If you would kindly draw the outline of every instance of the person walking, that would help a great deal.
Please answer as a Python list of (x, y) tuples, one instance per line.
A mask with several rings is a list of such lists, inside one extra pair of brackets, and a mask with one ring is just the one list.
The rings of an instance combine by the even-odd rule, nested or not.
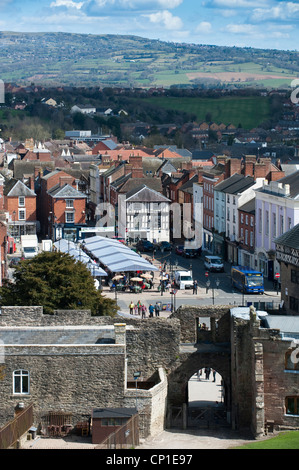
[(154, 306), (151, 304), (150, 303), (149, 310), (149, 317), (153, 317), (154, 310)]
[(142, 318), (146, 318), (146, 313), (147, 309), (145, 305), (143, 304), (142, 303), (141, 310), (142, 314)]
[(134, 308), (135, 306), (132, 300), (130, 304), (129, 303), (130, 314), (133, 315), (134, 313)]
[(198, 285), (197, 280), (194, 280), (193, 287), (193, 294), (196, 294), (197, 296), (197, 291)]
[(211, 370), (210, 368), (205, 368), (205, 374), (206, 380), (209, 380), (209, 378)]
[(155, 316), (158, 317), (160, 316), (160, 305), (157, 301), (155, 307)]
[(216, 382), (216, 372), (213, 368), (212, 370), (213, 380), (213, 382)]
[(142, 304), (140, 300), (138, 300), (137, 305), (138, 315), (141, 315), (142, 311)]

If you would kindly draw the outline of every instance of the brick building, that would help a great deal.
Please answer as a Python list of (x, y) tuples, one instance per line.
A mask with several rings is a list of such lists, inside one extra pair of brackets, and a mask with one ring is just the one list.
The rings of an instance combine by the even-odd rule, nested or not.
[[(78, 190), (80, 181), (78, 177), (61, 170), (54, 170), (45, 175), (40, 177), (39, 181), (38, 202), (38, 212), (42, 236), (49, 236), (51, 239), (54, 235), (55, 240), (62, 237), (68, 237), (77, 239), (78, 231), (81, 225), (85, 225), (86, 195)], [(66, 232), (63, 231), (66, 227)]]
[(238, 263), (242, 266), (254, 267), (254, 258), (255, 236), (255, 197), (250, 200), (238, 208), (239, 227), (238, 240), (239, 245), (238, 252)]
[(13, 179), (7, 180), (4, 185), (3, 190), (3, 208), (8, 214), (8, 231), (13, 237), (18, 238), (22, 235), (36, 234), (37, 230), (37, 196), (33, 187), (33, 180), (31, 177), (29, 180), (30, 187), (26, 186), (22, 181)]
[(279, 237), (275, 239), (276, 255), (276, 259), (280, 265), (281, 300), (283, 301), (285, 311), (290, 315), (299, 315), (299, 224), (298, 224)]

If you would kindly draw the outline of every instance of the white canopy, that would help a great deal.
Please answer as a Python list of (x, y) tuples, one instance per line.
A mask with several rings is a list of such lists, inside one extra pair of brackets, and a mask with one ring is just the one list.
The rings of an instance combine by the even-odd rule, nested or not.
[(158, 268), (153, 265), (121, 242), (107, 237), (95, 236), (86, 239), (82, 242), (87, 252), (91, 253), (96, 258), (112, 272), (131, 271), (158, 271)]
[(85, 253), (82, 249), (77, 247), (75, 243), (64, 239), (62, 239), (54, 243), (55, 248), (62, 252), (67, 253), (74, 257), (78, 261), (80, 261), (85, 264), (91, 272), (92, 276), (107, 276), (107, 273), (103, 269), (98, 266), (96, 262)]

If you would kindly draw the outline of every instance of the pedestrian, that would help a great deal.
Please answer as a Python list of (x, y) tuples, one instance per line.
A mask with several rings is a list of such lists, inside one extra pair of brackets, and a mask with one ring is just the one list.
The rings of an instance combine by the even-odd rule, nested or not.
[(132, 316), (134, 312), (134, 308), (135, 306), (132, 300), (130, 304), (129, 305), (130, 313)]
[(134, 312), (136, 316), (137, 314), (137, 303), (134, 307)]
[(194, 280), (193, 287), (193, 294), (196, 294), (197, 296), (197, 289), (198, 285), (197, 280)]
[(205, 372), (206, 380), (209, 380), (210, 372), (211, 372), (210, 368), (205, 368)]
[(198, 369), (197, 376), (198, 381), (200, 381), (201, 380), (202, 370), (201, 368), (199, 371)]
[(140, 300), (138, 300), (137, 305), (138, 315), (141, 315), (142, 304)]
[(142, 314), (142, 318), (145, 318), (146, 317), (146, 313), (147, 309), (145, 305), (143, 303), (141, 308)]
[(216, 372), (213, 368), (212, 370), (213, 380), (213, 382), (216, 382)]
[(151, 304), (150, 303), (149, 310), (149, 317), (153, 317), (154, 310), (154, 306)]
[(155, 307), (155, 315), (156, 317), (160, 316), (160, 305), (157, 301)]

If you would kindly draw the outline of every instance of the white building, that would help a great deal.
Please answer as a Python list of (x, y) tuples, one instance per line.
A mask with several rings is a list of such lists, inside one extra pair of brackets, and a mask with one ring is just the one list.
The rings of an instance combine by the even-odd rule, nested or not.
[(88, 114), (92, 114), (96, 113), (96, 107), (85, 105), (74, 105), (71, 109), (71, 113), (77, 113)]
[(169, 224), (170, 208), (171, 201), (160, 193), (144, 185), (132, 190), (125, 194), (118, 195), (118, 234), (122, 237), (131, 237), (135, 239), (139, 237), (153, 242), (170, 241), (170, 228)]
[(274, 271), (279, 272), (279, 265), (275, 258), (275, 245), (274, 240), (279, 236), (283, 234), (299, 223), (299, 170), (277, 181), (272, 181), (268, 184), (264, 183), (263, 187), (256, 191), (256, 207), (255, 211), (256, 225), (255, 239), (256, 241), (255, 255), (256, 259), (256, 265), (259, 270), (263, 270), (265, 274), (271, 279)]
[(223, 248), (224, 240), (227, 239), (227, 259), (232, 262), (239, 263), (238, 248), (237, 244), (239, 236), (239, 225), (238, 208), (252, 199), (255, 195), (255, 189), (262, 186), (264, 179), (259, 177), (256, 181), (253, 177), (235, 174), (214, 187), (215, 227), (214, 252), (223, 254)]
[(202, 247), (203, 243), (203, 185), (199, 183), (193, 183), (193, 216), (195, 236), (195, 247)]

